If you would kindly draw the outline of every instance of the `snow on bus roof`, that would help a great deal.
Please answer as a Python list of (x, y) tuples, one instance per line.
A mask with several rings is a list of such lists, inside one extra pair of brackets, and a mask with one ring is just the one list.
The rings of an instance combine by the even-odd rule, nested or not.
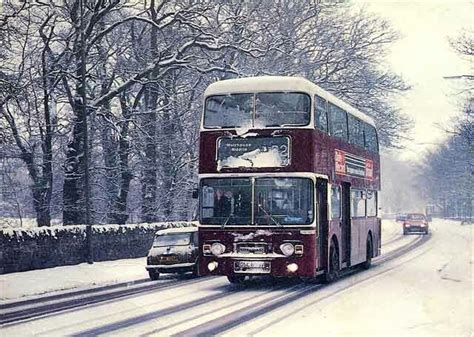
[(347, 103), (308, 80), (301, 77), (279, 76), (258, 76), (254, 77), (241, 78), (218, 81), (209, 85), (205, 91), (204, 96), (219, 95), (234, 93), (272, 92), (279, 91), (289, 91), (304, 92), (308, 93), (312, 96), (316, 94), (343, 109), (352, 115), (369, 124), (375, 126), (374, 120), (369, 116), (353, 107)]

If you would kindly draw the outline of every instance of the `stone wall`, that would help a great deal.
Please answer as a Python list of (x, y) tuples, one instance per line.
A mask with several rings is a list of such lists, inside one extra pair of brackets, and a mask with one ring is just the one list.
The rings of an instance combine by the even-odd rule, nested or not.
[[(86, 235), (86, 226), (55, 226), (26, 229), (0, 229), (0, 274), (67, 265), (72, 265), (86, 262), (87, 258)], [(92, 243), (94, 254), (94, 261), (102, 261), (142, 257), (146, 255), (152, 243), (154, 234), (157, 230), (174, 227), (193, 226), (192, 222), (172, 222), (168, 223), (141, 224), (120, 226), (116, 225), (102, 225), (92, 226)]]

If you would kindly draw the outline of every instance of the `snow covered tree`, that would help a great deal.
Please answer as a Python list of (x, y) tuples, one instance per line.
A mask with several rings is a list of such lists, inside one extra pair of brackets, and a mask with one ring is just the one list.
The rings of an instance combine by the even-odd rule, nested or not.
[(30, 4), (24, 3), (16, 6), (7, 4), (5, 8), (6, 14), (1, 22), (3, 54), (0, 73), (4, 79), (1, 83), (0, 114), (7, 141), (3, 144), (8, 156), (21, 159), (27, 168), (31, 182), (31, 189), (37, 220), (39, 226), (49, 226), (51, 221), (50, 206), (53, 188), (53, 140), (57, 131), (57, 99), (54, 92), (59, 83), (58, 66), (61, 60), (61, 56), (56, 57), (53, 51), (60, 42), (54, 30), (56, 22), (55, 17), (47, 9), (41, 8), (34, 12)]
[[(90, 149), (91, 198), (94, 222), (126, 224), (130, 214), (147, 222), (190, 217), (190, 192), (196, 179), (198, 125), (202, 106), (201, 95), (208, 83), (225, 78), (266, 74), (304, 76), (376, 118), (382, 143), (388, 146), (397, 145), (409, 123), (391, 104), (392, 95), (408, 89), (402, 80), (383, 66), (384, 51), (398, 37), (384, 21), (361, 12), (353, 13), (348, 2), (327, 3), (317, 0), (271, 1), (205, 0), (150, 0), (142, 3), (119, 0), (68, 0), (58, 2), (6, 2), (5, 13), (0, 19), (2, 49), (0, 53), (0, 127), (2, 131), (0, 150), (22, 160), (33, 183), (31, 189), (39, 223), (49, 224), (48, 215), (43, 213), (51, 210), (51, 205), (62, 204), (63, 224), (84, 223), (86, 162), (84, 149)], [(55, 194), (57, 184), (63, 184)]]

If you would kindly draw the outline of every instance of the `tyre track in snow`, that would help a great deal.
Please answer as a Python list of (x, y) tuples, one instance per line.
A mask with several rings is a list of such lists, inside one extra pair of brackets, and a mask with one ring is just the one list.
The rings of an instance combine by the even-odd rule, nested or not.
[[(382, 246), (385, 246), (393, 243), (399, 241), (405, 237), (401, 232), (400, 230), (399, 223), (395, 222), (396, 225), (393, 226), (391, 231), (388, 234), (387, 232), (388, 236), (387, 240), (382, 240)], [(384, 226), (384, 222), (392, 222), (389, 220), (383, 220), (382, 223), (382, 227)]]
[(382, 242), (382, 246), (386, 246), (391, 244), (395, 242), (397, 242), (405, 238), (401, 233), (397, 233), (399, 234), (396, 234), (388, 240), (386, 242)]
[(132, 286), (145, 283), (149, 283), (151, 282), (149, 278), (145, 278), (147, 279), (142, 279), (102, 286), (77, 290), (66, 291), (51, 295), (39, 295), (39, 297), (25, 299), (23, 300), (7, 300), (8, 303), (0, 304), (0, 310), (4, 310), (17, 307), (29, 305), (34, 305), (39, 303), (43, 303), (49, 301), (53, 301), (57, 299), (64, 299), (68, 297), (72, 297), (91, 294), (113, 289)]
[[(43, 304), (42, 298), (17, 302), (20, 307), (15, 307), (13, 303), (5, 304), (2, 308), (15, 309), (6, 315), (2, 313), (0, 320), (1, 325), (15, 325), (25, 321), (29, 321), (60, 314), (71, 309), (83, 309), (98, 305), (102, 305), (113, 300), (120, 300), (145, 295), (151, 292), (158, 292), (204, 282), (211, 278), (203, 278), (199, 279), (170, 281), (165, 283), (140, 285), (130, 288), (120, 289), (119, 285), (110, 286), (119, 290), (107, 291), (111, 287), (101, 287), (68, 293), (66, 300)], [(302, 283), (296, 286), (288, 288), (288, 284), (280, 284), (265, 292), (268, 296), (262, 300), (258, 300), (260, 296), (245, 298), (237, 303), (241, 306), (237, 311), (232, 308), (237, 308), (236, 303), (224, 303), (224, 308), (231, 311), (223, 317), (209, 321), (179, 333), (176, 335), (206, 335), (219, 333), (231, 329), (237, 325), (259, 317), (287, 304), (298, 300), (325, 286), (317, 284), (306, 284)], [(166, 308), (158, 310), (151, 315), (142, 317), (138, 319), (131, 318), (115, 323), (89, 330), (88, 332), (95, 333), (120, 332), (125, 328), (170, 315), (172, 313), (188, 312), (197, 306), (212, 303), (219, 305), (218, 301), (226, 298), (231, 299), (233, 294), (240, 293), (253, 289), (226, 284), (219, 287), (227, 291), (212, 297), (205, 297), (178, 304), (175, 308)], [(430, 236), (425, 237), (418, 237), (414, 240), (383, 255), (374, 259), (374, 265), (379, 265), (385, 262), (396, 258), (417, 247), (428, 240)], [(57, 300), (61, 295), (46, 296), (45, 301)], [(154, 334), (169, 328), (167, 327), (150, 332)], [(70, 298), (79, 294), (87, 296), (78, 298)], [(181, 322), (175, 320), (174, 326), (178, 327)], [(276, 293), (281, 289), (287, 290), (282, 294)], [(35, 304), (38, 306), (28, 308), (28, 304)], [(203, 316), (201, 312), (196, 316)], [(214, 304), (210, 308), (215, 309)]]
[[(214, 294), (207, 296), (185, 301), (179, 304), (160, 308), (147, 313), (130, 317), (120, 321), (84, 330), (71, 334), (73, 336), (94, 336), (102, 334), (116, 334), (125, 333), (132, 336), (139, 335), (141, 336), (149, 334), (169, 335), (166, 333), (161, 333), (174, 325), (178, 325), (187, 322), (192, 318), (197, 318), (230, 308), (234, 310), (237, 306), (248, 303), (250, 301), (260, 300), (264, 302), (271, 300), (276, 297), (275, 293), (281, 292), (286, 293), (291, 289), (301, 287), (301, 284), (290, 283), (290, 288), (288, 288), (288, 283), (279, 283), (268, 288), (268, 285), (262, 284), (256, 284), (250, 289), (249, 288), (226, 284), (222, 287), (224, 291), (220, 291)], [(159, 322), (165, 318), (174, 314), (178, 314), (187, 313), (187, 310), (194, 310), (194, 317), (188, 315), (181, 321), (176, 322), (176, 318), (173, 315), (173, 325), (167, 325), (158, 329), (155, 328), (152, 332), (140, 333), (133, 331), (130, 332), (125, 329), (139, 327), (144, 323), (155, 322)], [(249, 290), (263, 290), (255, 294)]]
[[(207, 336), (221, 334), (251, 320), (254, 320), (275, 310), (301, 299), (310, 294), (318, 290), (328, 287), (330, 285), (318, 284), (306, 284), (301, 288), (276, 297), (272, 299), (249, 304), (248, 306), (209, 321), (204, 322), (189, 329), (184, 330), (172, 335), (177, 337), (190, 336)], [(406, 244), (373, 260), (373, 269), (380, 267), (385, 263), (398, 258), (419, 247), (428, 241), (432, 235), (420, 236)], [(386, 273), (398, 267), (398, 265), (393, 267), (387, 268), (371, 274), (354, 284), (350, 284), (328, 294), (320, 296), (309, 304), (313, 305), (336, 295), (365, 281)], [(355, 274), (356, 270), (348, 272), (341, 277), (341, 281)]]
[[(167, 290), (173, 288), (183, 287), (206, 280), (208, 278), (198, 278), (200, 279), (180, 280), (175, 280), (157, 283), (151, 281), (139, 280), (135, 282), (127, 282), (114, 285), (76, 291), (64, 294), (59, 294), (4, 304), (0, 306), (0, 326), (11, 324), (19, 323), (25, 320), (29, 320), (42, 317), (46, 315), (60, 314), (61, 312), (82, 307), (102, 304), (113, 300), (122, 299), (139, 294), (144, 294), (161, 290)], [(150, 284), (140, 285), (144, 283)]]
[[(328, 290), (326, 293), (309, 300), (309, 303), (304, 303), (292, 311), (291, 313), (285, 312), (284, 317), (280, 316), (276, 319), (272, 317), (270, 322), (266, 322), (264, 325), (260, 325), (255, 330), (254, 326), (252, 331), (246, 331), (246, 335), (251, 336), (255, 335), (279, 322), (282, 318), (286, 319), (313, 306), (332, 298), (360, 285), (364, 284), (393, 271), (408, 262), (418, 258), (428, 252), (429, 249), (420, 252), (416, 252), (415, 249), (421, 246), (428, 241), (431, 237), (424, 237), (416, 240), (404, 246), (402, 250), (398, 251), (394, 251), (392, 255), (383, 260), (380, 259), (375, 262), (372, 268), (365, 273), (358, 274), (354, 273), (349, 275), (360, 276), (360, 278), (354, 283), (338, 287), (337, 281), (334, 285), (336, 289), (332, 290), (327, 287), (321, 288), (322, 291)], [(383, 263), (396, 260), (402, 257), (409, 252), (414, 252), (415, 250), (416, 254), (392, 266), (377, 271), (377, 268), (384, 267)]]

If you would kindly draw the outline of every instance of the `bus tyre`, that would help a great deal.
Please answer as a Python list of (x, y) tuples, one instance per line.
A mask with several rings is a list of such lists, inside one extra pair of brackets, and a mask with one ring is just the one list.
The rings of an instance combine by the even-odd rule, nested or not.
[(363, 269), (369, 269), (371, 265), (372, 261), (373, 253), (373, 248), (372, 239), (370, 235), (369, 235), (367, 239), (366, 249), (366, 260), (362, 265)]
[(199, 275), (199, 267), (197, 262), (196, 261), (194, 268), (193, 266), (192, 275), (194, 277), (198, 277)]
[(153, 280), (157, 280), (159, 279), (159, 275), (160, 275), (158, 271), (154, 270), (150, 270), (148, 271), (150, 279)]
[(241, 275), (228, 275), (227, 277), (229, 282), (233, 284), (242, 284), (244, 282), (245, 278), (245, 276)]
[(326, 272), (324, 276), (324, 281), (325, 283), (329, 283), (334, 281), (338, 278), (339, 274), (340, 267), (339, 266), (339, 255), (337, 247), (334, 241), (332, 241), (330, 249), (329, 260), (329, 264)]

